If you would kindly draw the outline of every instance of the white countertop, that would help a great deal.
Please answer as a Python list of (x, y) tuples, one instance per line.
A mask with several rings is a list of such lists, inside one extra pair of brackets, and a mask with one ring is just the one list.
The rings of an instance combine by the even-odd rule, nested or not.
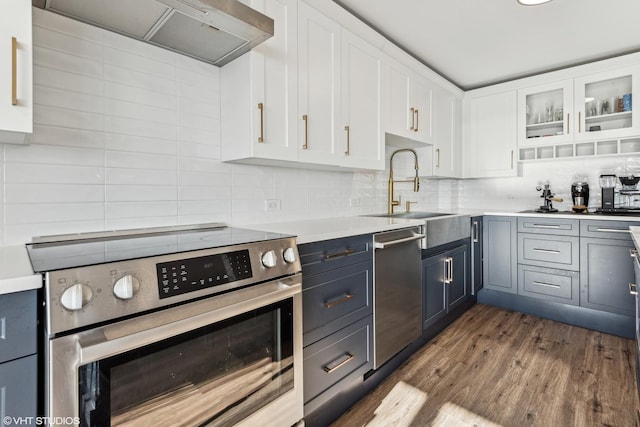
[(0, 247), (0, 295), (5, 294), (22, 291), (41, 288), (42, 286), (42, 275), (33, 272), (26, 248), (23, 244), (19, 246), (12, 246)]
[(253, 225), (245, 227), (259, 230), (296, 235), (298, 244), (301, 244), (356, 235), (380, 232), (415, 226), (424, 225), (424, 220), (420, 219), (408, 219), (381, 217), (359, 217), (341, 217), (321, 219), (283, 222)]
[[(301, 244), (364, 234), (381, 232), (425, 224), (423, 219), (410, 219), (379, 217), (354, 216), (307, 220), (303, 220), (243, 226), (247, 228), (296, 235), (298, 244)], [(0, 295), (9, 293), (41, 288), (42, 284), (42, 276), (33, 272), (25, 245), (0, 247)], [(484, 211), (469, 209), (463, 209), (454, 211), (442, 212), (473, 216), (491, 215), (498, 216), (534, 216), (556, 218), (603, 220), (619, 221), (640, 221), (640, 216), (624, 216), (564, 213), (556, 213), (550, 214), (530, 212)], [(635, 245), (640, 249), (640, 227), (630, 227)]]

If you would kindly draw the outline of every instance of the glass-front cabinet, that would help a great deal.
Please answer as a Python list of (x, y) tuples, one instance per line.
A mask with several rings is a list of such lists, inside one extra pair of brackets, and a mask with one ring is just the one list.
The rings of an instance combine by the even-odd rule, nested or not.
[(571, 140), (573, 131), (571, 124), (573, 117), (573, 80), (570, 79), (518, 90), (518, 138), (520, 146), (534, 145), (563, 142)]
[(634, 113), (634, 91), (638, 91), (638, 67), (630, 67), (574, 79), (575, 89), (575, 105), (577, 116), (577, 132), (575, 136), (575, 140), (588, 140), (631, 136), (637, 134), (639, 126), (638, 115)]
[(638, 100), (640, 84), (640, 66), (634, 65), (553, 82), (518, 90), (518, 160), (522, 161), (600, 155), (610, 155), (634, 153), (640, 152), (640, 116), (634, 113), (634, 100)]

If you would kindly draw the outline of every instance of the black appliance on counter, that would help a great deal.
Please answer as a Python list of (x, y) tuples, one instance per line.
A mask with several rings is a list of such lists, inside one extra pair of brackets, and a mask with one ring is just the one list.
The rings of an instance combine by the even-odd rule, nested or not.
[(588, 207), (589, 197), (589, 188), (588, 183), (584, 182), (574, 182), (571, 186), (571, 193), (573, 204), (573, 210), (576, 212), (582, 212), (586, 211)]
[[(636, 177), (632, 175), (626, 176), (617, 176), (613, 174), (602, 174), (599, 179), (602, 193), (602, 198), (601, 207), (595, 211), (599, 213), (616, 214), (629, 214), (640, 215), (640, 190), (637, 189), (637, 185), (640, 180), (640, 177)], [(618, 180), (621, 186), (616, 185)]]

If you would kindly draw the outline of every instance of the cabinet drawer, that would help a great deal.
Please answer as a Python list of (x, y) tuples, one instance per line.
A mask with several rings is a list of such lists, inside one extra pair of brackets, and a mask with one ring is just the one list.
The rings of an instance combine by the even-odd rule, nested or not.
[(518, 263), (523, 264), (534, 265), (552, 268), (558, 268), (572, 270), (579, 270), (579, 238), (567, 236), (545, 235), (518, 233)]
[(303, 320), (304, 346), (308, 345), (372, 313), (373, 263), (369, 261), (345, 267), (308, 277), (304, 274), (303, 279), (306, 288), (303, 292)]
[(0, 335), (0, 362), (3, 362), (36, 353), (37, 327), (36, 300), (36, 290), (18, 292), (2, 295), (0, 295), (0, 327), (4, 333)]
[(548, 234), (557, 235), (578, 236), (580, 231), (578, 220), (554, 218), (526, 217), (518, 217), (518, 232)]
[(631, 241), (631, 235), (629, 231), (629, 226), (636, 226), (640, 225), (640, 222), (626, 221), (617, 221), (609, 220), (603, 221), (583, 220), (580, 221), (581, 231), (581, 237), (606, 238), (610, 239), (627, 240)]
[(319, 341), (303, 349), (304, 356), (303, 369), (305, 413), (309, 413), (340, 392), (357, 378), (373, 368), (372, 317), (369, 316)]
[(579, 273), (575, 271), (560, 270), (526, 265), (518, 265), (518, 294), (525, 296), (552, 301), (575, 305), (579, 305)]
[(314, 274), (369, 260), (372, 260), (372, 235), (368, 234), (305, 244), (299, 245), (298, 249), (302, 267), (303, 274), (307, 275)]
[[(4, 418), (9, 417), (21, 417), (27, 420), (19, 425), (40, 425), (36, 423), (38, 394), (37, 385), (37, 355), (32, 355), (0, 364), (0, 386), (2, 402), (2, 415)], [(2, 422), (0, 425), (11, 425), (11, 423)]]

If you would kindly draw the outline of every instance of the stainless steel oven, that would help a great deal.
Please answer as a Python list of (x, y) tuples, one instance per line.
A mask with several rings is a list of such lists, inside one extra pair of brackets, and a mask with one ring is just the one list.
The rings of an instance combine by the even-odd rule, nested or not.
[(303, 418), (302, 375), (301, 282), (300, 265), (294, 237), (212, 226), (186, 230), (152, 230), (142, 234), (103, 235), (69, 240), (61, 236), (28, 246), (34, 267), (39, 266), (45, 277), (46, 337), (46, 417), (72, 419), (80, 426), (141, 426), (256, 425), (291, 426)]

